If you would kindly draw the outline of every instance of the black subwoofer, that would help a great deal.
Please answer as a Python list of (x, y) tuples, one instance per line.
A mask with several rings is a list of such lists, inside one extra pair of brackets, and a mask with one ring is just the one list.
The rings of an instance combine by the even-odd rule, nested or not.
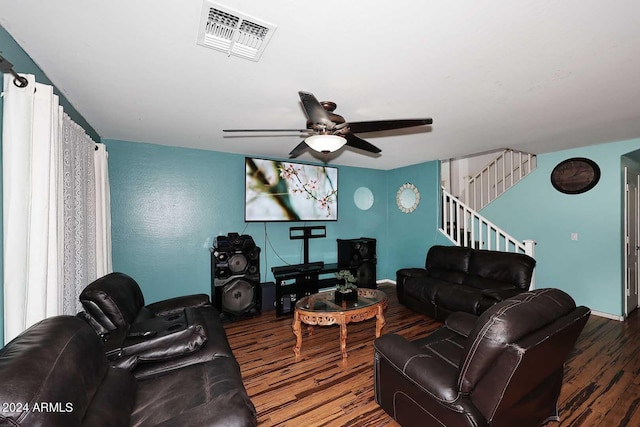
[(371, 288), (377, 288), (376, 279), (376, 265), (377, 261), (376, 254), (376, 239), (362, 237), (358, 239), (337, 239), (338, 267), (352, 270), (358, 279), (356, 283), (358, 287)]
[(259, 266), (260, 248), (256, 246), (251, 236), (234, 233), (230, 233), (226, 236), (217, 236), (216, 244), (212, 249), (211, 261), (212, 275), (212, 300), (222, 315), (228, 320), (237, 320), (242, 318), (251, 317), (260, 313), (261, 300), (260, 283), (260, 270)]
[(260, 305), (261, 303), (259, 282), (242, 277), (233, 277), (223, 284), (216, 287), (215, 292), (215, 296), (216, 306), (221, 313), (234, 320), (240, 318), (253, 316), (260, 313)]

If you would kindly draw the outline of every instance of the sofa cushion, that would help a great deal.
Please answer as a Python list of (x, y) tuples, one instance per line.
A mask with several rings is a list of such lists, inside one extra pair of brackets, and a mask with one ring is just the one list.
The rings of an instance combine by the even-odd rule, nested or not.
[(439, 289), (435, 297), (435, 301), (436, 305), (446, 307), (446, 309), (452, 312), (461, 311), (473, 314), (479, 314), (479, 303), (482, 298), (481, 290), (476, 289), (468, 286), (462, 285), (449, 284), (449, 286), (444, 286)]
[(455, 284), (463, 284), (467, 277), (466, 273), (460, 271), (450, 270), (439, 268), (433, 267), (428, 270), (430, 277)]
[(255, 409), (244, 389), (238, 364), (233, 357), (221, 356), (207, 362), (184, 367), (180, 370), (179, 375), (166, 374), (138, 381), (138, 390), (136, 402), (131, 418), (131, 426), (154, 426), (158, 425), (169, 426), (203, 425), (216, 426), (256, 426)]
[(464, 273), (468, 273), (471, 254), (471, 249), (465, 247), (451, 246), (441, 246), (437, 245), (431, 247), (428, 252), (425, 266), (427, 270), (435, 269), (453, 271)]
[(436, 297), (440, 289), (452, 287), (452, 283), (432, 277), (418, 277), (407, 279), (404, 286), (404, 293), (408, 296), (424, 302), (435, 303)]
[[(530, 285), (534, 267), (536, 263), (534, 259), (527, 255), (523, 254), (484, 250), (474, 250), (470, 260), (468, 272), (470, 277), (477, 276), (480, 278), (501, 282), (527, 290)], [(484, 285), (480, 284), (479, 279), (476, 279), (476, 286), (486, 288), (486, 281)]]
[(129, 372), (123, 369), (115, 368), (110, 368), (95, 396), (91, 403), (83, 420), (83, 426), (118, 427), (128, 425), (133, 407), (137, 386), (133, 377)]
[(501, 289), (507, 289), (505, 288), (513, 289), (514, 285), (509, 283), (494, 279), (486, 278), (473, 274), (471, 274), (464, 278), (463, 284), (480, 290)]

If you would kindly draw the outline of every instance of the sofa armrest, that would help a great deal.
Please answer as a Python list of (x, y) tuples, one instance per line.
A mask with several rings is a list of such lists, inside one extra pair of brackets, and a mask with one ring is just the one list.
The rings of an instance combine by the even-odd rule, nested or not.
[(396, 271), (396, 285), (398, 289), (402, 289), (402, 288), (407, 280), (414, 277), (425, 277), (429, 275), (428, 271), (423, 268), (418, 267), (414, 268), (406, 268), (400, 269)]
[(468, 337), (475, 325), (478, 319), (478, 317), (472, 314), (464, 312), (454, 312), (447, 317), (445, 321), (445, 326), (449, 329), (464, 337)]
[(389, 334), (374, 340), (374, 347), (377, 357), (383, 358), (399, 372), (408, 378), (419, 387), (438, 400), (450, 403), (456, 400), (459, 396), (457, 388), (457, 377), (458, 370), (441, 358), (432, 357), (422, 352), (418, 347), (399, 335)]
[(207, 306), (211, 305), (208, 294), (194, 294), (193, 295), (189, 295), (172, 298), (147, 305), (146, 308), (150, 310), (155, 316), (162, 316), (177, 313), (175, 312), (180, 312), (185, 308), (190, 307), (194, 308)]
[(196, 309), (188, 308), (179, 313), (167, 316), (161, 316), (135, 323), (129, 327), (119, 329), (113, 332), (105, 344), (105, 352), (115, 366), (134, 368), (138, 363), (147, 362), (155, 362), (182, 357), (199, 351), (208, 339), (207, 329), (202, 317)]
[(497, 301), (502, 301), (509, 298), (519, 294), (526, 291), (515, 286), (513, 287), (508, 287), (487, 289), (483, 289), (481, 292), (482, 295), (486, 297), (491, 298)]
[(135, 366), (133, 373), (136, 379), (140, 380), (162, 375), (168, 371), (178, 369), (195, 364), (203, 363), (211, 360), (226, 358), (236, 360), (228, 342), (224, 328), (219, 318), (219, 313), (215, 307), (209, 307), (196, 310), (207, 332), (207, 340), (198, 351), (187, 354), (181, 356), (163, 360), (156, 360), (151, 363), (147, 363), (143, 360)]

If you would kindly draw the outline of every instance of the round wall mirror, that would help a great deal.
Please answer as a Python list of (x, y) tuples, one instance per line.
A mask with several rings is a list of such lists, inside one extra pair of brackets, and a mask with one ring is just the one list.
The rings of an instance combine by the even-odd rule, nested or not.
[(410, 213), (414, 211), (418, 206), (420, 201), (420, 195), (415, 185), (408, 183), (404, 183), (399, 189), (396, 197), (397, 205), (400, 210), (405, 213)]
[(354, 195), (354, 201), (357, 207), (362, 210), (367, 210), (371, 208), (373, 204), (374, 200), (373, 194), (369, 188), (365, 187), (360, 187), (355, 190)]

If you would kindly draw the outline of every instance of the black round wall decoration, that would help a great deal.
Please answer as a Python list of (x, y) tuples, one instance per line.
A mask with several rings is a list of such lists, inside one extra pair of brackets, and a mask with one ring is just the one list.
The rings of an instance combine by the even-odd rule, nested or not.
[(590, 190), (597, 184), (600, 178), (600, 168), (595, 162), (589, 159), (580, 157), (576, 157), (565, 160), (556, 165), (551, 174), (551, 182), (554, 188), (559, 191), (566, 194), (579, 194)]

